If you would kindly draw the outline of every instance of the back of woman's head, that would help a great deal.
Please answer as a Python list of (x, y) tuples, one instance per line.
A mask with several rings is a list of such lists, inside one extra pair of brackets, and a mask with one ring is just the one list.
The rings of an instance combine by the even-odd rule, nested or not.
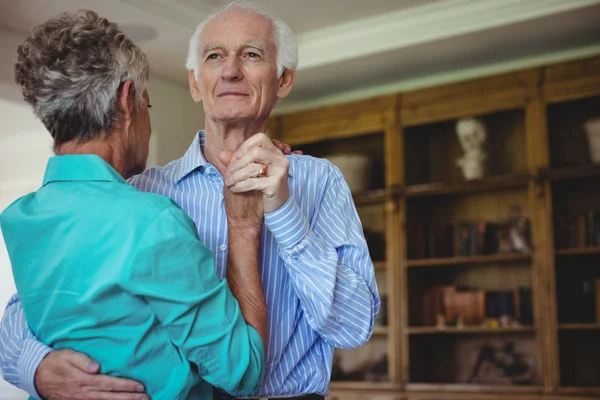
[(95, 139), (103, 133), (110, 134), (120, 118), (117, 96), (121, 83), (127, 80), (133, 80), (137, 106), (141, 106), (149, 68), (146, 56), (115, 24), (89, 10), (78, 10), (63, 13), (36, 27), (18, 49), (18, 59), (15, 65), (15, 81), (21, 86), (24, 99), (31, 104), (35, 114), (44, 124), (54, 139), (54, 149), (71, 140), (87, 141)]

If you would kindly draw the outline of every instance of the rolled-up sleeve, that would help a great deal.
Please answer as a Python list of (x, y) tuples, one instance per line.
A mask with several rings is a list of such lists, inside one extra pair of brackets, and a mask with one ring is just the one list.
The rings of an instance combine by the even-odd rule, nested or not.
[(145, 266), (128, 271), (129, 290), (145, 299), (154, 311), (157, 317), (169, 334), (173, 342), (190, 362), (198, 366), (200, 376), (207, 382), (235, 396), (251, 395), (258, 392), (263, 378), (265, 357), (263, 343), (257, 331), (245, 322), (238, 303), (232, 294), (226, 280), (221, 280), (215, 273), (212, 252), (199, 241), (194, 224), (180, 209), (173, 207), (165, 210), (149, 225), (139, 244), (134, 265)]

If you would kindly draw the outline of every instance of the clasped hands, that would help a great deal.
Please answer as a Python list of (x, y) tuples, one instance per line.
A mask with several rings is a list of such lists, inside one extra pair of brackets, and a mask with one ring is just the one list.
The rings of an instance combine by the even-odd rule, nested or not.
[[(271, 139), (263, 133), (257, 133), (245, 141), (235, 153), (222, 152), (219, 156), (220, 161), (227, 167), (227, 172), (224, 178), (226, 208), (228, 216), (234, 219), (260, 217), (262, 222), (262, 213), (269, 213), (276, 210), (286, 202), (289, 196), (288, 179), (289, 161), (284, 154), (291, 154), (290, 146)], [(231, 194), (247, 194), (243, 196), (231, 196)], [(300, 150), (293, 153), (301, 154)]]

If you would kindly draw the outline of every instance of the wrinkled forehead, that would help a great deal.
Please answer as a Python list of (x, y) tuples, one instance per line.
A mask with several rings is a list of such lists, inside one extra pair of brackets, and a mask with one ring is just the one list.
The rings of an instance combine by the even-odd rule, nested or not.
[(207, 46), (238, 47), (248, 43), (257, 43), (266, 49), (274, 47), (273, 27), (271, 21), (261, 15), (247, 11), (234, 9), (224, 14), (219, 16), (207, 23), (202, 32), (200, 39), (200, 48)]

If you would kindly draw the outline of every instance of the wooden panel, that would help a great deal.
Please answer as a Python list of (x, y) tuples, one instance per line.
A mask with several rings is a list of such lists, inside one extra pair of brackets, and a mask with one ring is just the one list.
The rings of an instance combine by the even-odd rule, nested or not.
[[(552, 392), (556, 390), (559, 381), (558, 360), (558, 347), (556, 303), (556, 294), (554, 270), (554, 244), (552, 220), (552, 203), (549, 181), (539, 180), (530, 183), (529, 192), (529, 200), (531, 212), (532, 239), (535, 250), (532, 262), (532, 273), (535, 321), (536, 327), (540, 332), (542, 353), (541, 366), (541, 371), (546, 392)], [(546, 124), (546, 104), (538, 97), (528, 104), (526, 111), (526, 133), (527, 157), (530, 172), (535, 175), (541, 169), (548, 168), (550, 163), (550, 155), (548, 143), (548, 132)]]
[(403, 97), (401, 116), (404, 126), (410, 126), (457, 118), (462, 116), (477, 115), (503, 110), (514, 109), (524, 107), (527, 100), (536, 89), (539, 77), (539, 69), (528, 70), (463, 82), (405, 93)]
[(310, 143), (326, 140), (351, 137), (371, 133), (381, 132), (391, 123), (395, 121), (395, 110), (397, 95), (390, 95), (356, 102), (333, 106), (282, 116), (280, 124), (281, 140), (289, 144)]
[[(546, 393), (555, 391), (559, 383), (558, 356), (557, 317), (554, 260), (554, 244), (552, 218), (552, 203), (550, 185), (547, 180), (538, 180), (530, 183), (529, 192), (529, 200), (531, 213), (532, 239), (534, 250), (532, 262), (532, 274), (535, 321), (536, 327), (540, 332), (542, 355), (540, 366)], [(534, 100), (528, 103), (526, 111), (526, 141), (529, 170), (534, 176), (542, 169), (548, 168), (550, 163), (550, 155), (548, 141), (546, 106), (538, 95)]]
[(600, 56), (569, 62), (552, 65), (543, 69), (544, 82), (543, 89), (543, 96), (546, 101), (551, 103), (583, 98), (598, 95), (600, 95)]
[[(388, 283), (389, 289), (388, 296), (389, 334), (388, 338), (389, 354), (389, 364), (390, 380), (398, 385), (402, 383), (403, 367), (406, 350), (402, 335), (403, 326), (402, 287), (404, 281), (403, 276), (404, 244), (403, 204), (404, 200), (389, 196), (386, 205), (387, 224), (386, 225), (387, 259), (389, 263), (388, 272)], [(385, 185), (388, 193), (392, 193), (404, 184), (404, 166), (402, 157), (404, 150), (404, 138), (397, 111), (401, 97), (397, 96), (393, 100), (392, 109), (394, 113), (393, 118), (389, 120), (385, 128)]]

